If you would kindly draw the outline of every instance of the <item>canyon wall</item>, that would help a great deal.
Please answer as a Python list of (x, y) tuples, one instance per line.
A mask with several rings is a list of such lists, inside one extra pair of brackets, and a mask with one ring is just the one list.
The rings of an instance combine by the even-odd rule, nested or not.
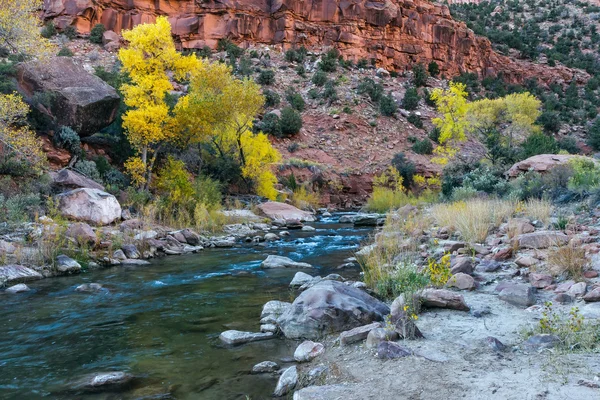
[[(141, 23), (152, 22), (160, 15), (168, 16), (180, 45), (185, 48), (215, 47), (219, 39), (228, 38), (241, 45), (254, 44), (280, 45), (283, 49), (303, 45), (309, 48), (336, 46), (345, 57), (355, 60), (361, 58), (376, 59), (377, 65), (387, 69), (402, 70), (409, 68), (413, 63), (436, 61), (446, 76), (453, 76), (462, 72), (474, 72), (483, 77), (503, 72), (508, 80), (518, 83), (532, 76), (543, 82), (558, 81), (569, 82), (577, 72), (562, 67), (554, 68), (516, 61), (495, 53), (488, 39), (476, 36), (464, 23), (453, 20), (447, 6), (419, 0), (220, 0), (45, 0), (43, 18), (53, 20), (60, 29), (72, 24), (81, 33), (86, 33), (97, 23), (103, 23), (107, 29), (119, 32)], [(585, 80), (585, 76), (575, 76), (578, 81)]]

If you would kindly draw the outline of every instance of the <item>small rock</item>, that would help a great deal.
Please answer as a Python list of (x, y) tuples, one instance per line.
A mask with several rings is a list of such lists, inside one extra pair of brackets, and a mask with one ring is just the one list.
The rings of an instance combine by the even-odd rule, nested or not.
[(30, 291), (30, 288), (25, 284), (18, 284), (7, 288), (6, 291), (8, 293), (13, 293), (13, 294), (25, 292)]
[(313, 232), (311, 231), (316, 231), (316, 228), (312, 226), (306, 225), (304, 225), (301, 230), (304, 231)]
[(538, 273), (530, 273), (529, 276), (529, 281), (530, 283), (533, 287), (542, 289), (547, 287), (551, 285), (553, 280), (552, 276), (548, 274)]
[(528, 307), (535, 304), (535, 296), (532, 287), (528, 285), (522, 284), (512, 284), (503, 289), (499, 294), (499, 298), (511, 304), (518, 306)]
[(56, 270), (61, 273), (68, 274), (77, 273), (81, 272), (82, 267), (78, 262), (65, 255), (59, 255), (56, 259)]
[(497, 261), (491, 260), (484, 260), (479, 263), (475, 269), (478, 272), (482, 272), (489, 273), (494, 272), (500, 269), (502, 265), (502, 264)]
[(586, 283), (584, 282), (579, 282), (572, 285), (567, 292), (568, 295), (575, 298), (583, 296), (586, 292)]
[(80, 390), (97, 392), (95, 391), (110, 391), (120, 389), (122, 389), (132, 383), (135, 377), (131, 374), (119, 371), (96, 373), (85, 376), (75, 383), (75, 389)]
[(284, 371), (280, 377), (274, 392), (274, 396), (279, 397), (283, 396), (290, 392), (290, 391), (294, 389), (298, 381), (298, 377), (297, 370), (296, 366), (291, 366)]
[(264, 235), (264, 240), (267, 241), (276, 241), (280, 239), (279, 236), (273, 233), (268, 233)]
[(459, 294), (443, 289), (426, 289), (421, 292), (420, 297), (423, 306), (427, 308), (445, 308), (466, 311), (470, 310), (469, 306), (466, 304), (463, 296)]
[(260, 331), (263, 332), (269, 332), (276, 333), (278, 330), (278, 328), (276, 324), (262, 324), (260, 327)]
[(87, 284), (82, 284), (76, 287), (74, 291), (81, 292), (96, 292), (100, 291), (104, 288), (101, 284), (95, 283), (85, 283)]
[(597, 271), (593, 270), (588, 270), (583, 273), (583, 276), (588, 279), (592, 279), (598, 277), (599, 275)]
[(377, 350), (377, 357), (381, 359), (392, 359), (405, 357), (411, 355), (412, 353), (410, 350), (394, 342), (386, 341), (379, 343)]
[(525, 255), (523, 255), (518, 257), (515, 261), (516, 264), (520, 267), (522, 267), (529, 268), (539, 263), (539, 262), (540, 261), (533, 257)]
[(251, 372), (254, 374), (263, 373), (270, 373), (279, 370), (279, 365), (276, 363), (272, 361), (264, 361), (257, 364), (253, 367)]
[(294, 359), (298, 362), (307, 362), (312, 360), (318, 356), (324, 353), (325, 350), (323, 344), (310, 341), (305, 341), (296, 348), (294, 355)]
[(391, 330), (383, 328), (375, 328), (368, 333), (366, 341), (366, 348), (377, 348), (381, 342), (388, 341), (394, 341), (399, 339), (399, 334), (395, 330)]
[(250, 342), (270, 339), (274, 337), (274, 333), (270, 332), (259, 333), (255, 332), (248, 332), (233, 330), (227, 330), (229, 331), (222, 332), (219, 337), (224, 343), (231, 345), (235, 345), (242, 344)]
[(132, 259), (138, 259), (142, 256), (141, 255), (136, 246), (132, 244), (127, 244), (123, 245), (121, 249), (122, 249), (127, 258)]
[(460, 272), (450, 277), (448, 281), (447, 286), (456, 288), (460, 290), (471, 290), (475, 289), (475, 282), (473, 277), (464, 273)]
[(268, 316), (272, 316), (276, 318), (280, 316), (290, 308), (292, 304), (291, 303), (273, 300), (266, 303), (263, 307), (261, 314), (261, 318), (264, 318)]
[(127, 257), (123, 251), (124, 250), (119, 249), (115, 251), (114, 250), (112, 257), (113, 259), (120, 260), (126, 260), (127, 258)]
[(296, 262), (287, 257), (280, 256), (276, 255), (269, 255), (261, 264), (262, 269), (283, 268), (313, 268), (313, 266), (308, 263)]
[(585, 302), (596, 302), (600, 301), (600, 287), (599, 287), (592, 290), (582, 297)]
[(549, 334), (538, 334), (531, 337), (524, 342), (523, 345), (526, 349), (531, 350), (536, 350), (547, 349), (555, 347), (560, 342), (560, 338), (558, 336)]
[(557, 286), (554, 291), (556, 293), (564, 293), (568, 291), (575, 283), (574, 281), (570, 280), (568, 280), (557, 285)]
[(311, 282), (314, 278), (310, 275), (306, 273), (300, 271), (295, 273), (294, 277), (289, 286), (292, 287), (299, 287), (303, 285), (308, 282)]
[(95, 233), (91, 227), (91, 226), (85, 223), (81, 222), (82, 223), (75, 223), (70, 225), (65, 232), (65, 236), (73, 239), (80, 245), (84, 245), (82, 244), (93, 246), (98, 240)]
[(507, 260), (511, 258), (512, 257), (513, 249), (509, 247), (505, 247), (498, 250), (493, 256), (493, 260), (500, 261)]
[(509, 220), (507, 224), (507, 228), (508, 232), (514, 235), (518, 235), (530, 233), (535, 232), (535, 227), (531, 224), (529, 220), (524, 218), (514, 218)]
[(506, 346), (496, 338), (490, 336), (485, 339), (485, 340), (488, 346), (493, 350), (497, 352), (502, 352), (506, 350)]
[(471, 257), (464, 256), (460, 256), (452, 259), (451, 264), (451, 272), (453, 275), (461, 272), (467, 274), (471, 274), (473, 271), (473, 262)]
[(552, 231), (541, 231), (537, 232), (529, 233), (519, 235), (516, 240), (519, 247), (522, 248), (543, 249), (548, 247), (565, 245), (569, 239), (564, 233)]
[(370, 331), (381, 327), (381, 323), (377, 322), (371, 324), (358, 327), (351, 329), (351, 330), (340, 333), (339, 338), (340, 345), (344, 346), (361, 341), (365, 340), (367, 338)]
[(565, 293), (558, 293), (553, 299), (554, 302), (561, 304), (568, 304), (573, 302), (573, 298), (569, 295)]

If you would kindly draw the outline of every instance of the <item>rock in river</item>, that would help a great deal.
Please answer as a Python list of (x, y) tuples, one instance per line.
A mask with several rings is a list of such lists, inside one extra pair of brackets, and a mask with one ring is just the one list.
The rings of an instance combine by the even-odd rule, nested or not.
[(275, 371), (279, 370), (279, 365), (276, 363), (272, 361), (264, 361), (257, 364), (253, 367), (251, 372), (254, 374), (275, 372)]
[(271, 332), (257, 333), (259, 332), (248, 332), (233, 330), (227, 330), (229, 331), (222, 332), (219, 337), (224, 343), (232, 345), (236, 345), (256, 341), (264, 340), (273, 338), (274, 334)]
[(120, 371), (112, 371), (110, 372), (106, 372), (90, 374), (83, 377), (75, 383), (73, 388), (76, 390), (81, 390), (90, 392), (109, 391), (113, 391), (118, 389), (122, 389), (131, 384), (135, 377), (131, 374)]
[(321, 337), (325, 334), (344, 331), (376, 321), (382, 321), (385, 315), (389, 314), (389, 307), (385, 304), (361, 290), (337, 281), (329, 280), (323, 280), (299, 295), (295, 300), (292, 305), (277, 321), (284, 335), (289, 338), (303, 338), (312, 339)]
[(41, 279), (42, 275), (36, 271), (30, 268), (24, 266), (18, 265), (7, 265), (3, 266), (0, 266), (0, 285), (16, 283), (33, 281), (34, 280)]
[(307, 263), (297, 262), (294, 261), (289, 258), (281, 256), (275, 255), (270, 255), (262, 262), (261, 267), (265, 269), (280, 268), (313, 268), (313, 266)]
[(296, 366), (291, 366), (284, 371), (281, 376), (278, 382), (274, 392), (274, 396), (279, 397), (283, 396), (290, 392), (290, 391), (294, 389), (298, 381), (298, 377), (297, 370)]

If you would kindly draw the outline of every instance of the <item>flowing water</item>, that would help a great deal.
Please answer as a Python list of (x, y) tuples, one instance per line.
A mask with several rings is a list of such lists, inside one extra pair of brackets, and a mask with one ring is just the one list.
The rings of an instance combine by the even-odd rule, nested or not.
[[(331, 272), (355, 251), (371, 230), (337, 224), (335, 217), (312, 224), (318, 229), (313, 232), (291, 231), (291, 236), (281, 241), (259, 246), (250, 245), (229, 249), (208, 249), (198, 254), (160, 258), (148, 266), (117, 267), (91, 271), (80, 275), (42, 280), (31, 284), (32, 291), (15, 295), (0, 293), (0, 399), (34, 399), (42, 397), (57, 399), (153, 399), (166, 398), (189, 399), (265, 399), (270, 397), (276, 383), (276, 377), (269, 375), (249, 375), (252, 366), (261, 361), (272, 360), (284, 366), (288, 364), (297, 343), (280, 338), (233, 347), (222, 346), (218, 338), (219, 333), (228, 329), (258, 331), (262, 304), (273, 299), (291, 301), (294, 294), (287, 288), (296, 270), (260, 270), (260, 263), (269, 254), (277, 254), (313, 264), (319, 271), (304, 271), (323, 276)], [(108, 371), (127, 371), (138, 377), (128, 391), (116, 393), (76, 393), (69, 390), (73, 382), (87, 374)], [(100, 282), (106, 289), (96, 293), (79, 293), (74, 290), (80, 283)], [(342, 271), (344, 277), (357, 277), (359, 270)]]

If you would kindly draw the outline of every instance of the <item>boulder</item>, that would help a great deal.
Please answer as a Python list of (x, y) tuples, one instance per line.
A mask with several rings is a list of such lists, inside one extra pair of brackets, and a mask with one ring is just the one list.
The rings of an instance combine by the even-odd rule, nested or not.
[(251, 373), (255, 374), (262, 373), (268, 373), (275, 372), (279, 369), (279, 365), (276, 363), (272, 361), (263, 361), (253, 366)]
[(189, 229), (183, 229), (180, 233), (182, 234), (188, 244), (192, 246), (197, 246), (201, 244), (201, 240), (199, 235), (193, 231)]
[(600, 287), (599, 287), (592, 290), (586, 294), (582, 297), (585, 302), (599, 302), (600, 300)]
[(269, 255), (261, 264), (262, 269), (287, 268), (314, 268), (313, 266), (307, 263), (297, 262), (294, 261), (289, 258), (281, 256), (275, 255)]
[(524, 284), (509, 284), (501, 290), (499, 294), (499, 298), (507, 302), (516, 306), (528, 307), (535, 304), (535, 299), (534, 290), (531, 286)]
[(381, 322), (376, 322), (374, 323), (354, 328), (348, 331), (340, 332), (339, 339), (340, 345), (344, 346), (365, 340), (367, 338), (370, 331), (381, 327)]
[(551, 285), (553, 280), (552, 276), (548, 274), (538, 273), (530, 273), (529, 276), (529, 281), (530, 283), (533, 287), (542, 289), (547, 287)]
[(8, 293), (13, 293), (13, 294), (25, 292), (30, 291), (30, 288), (25, 284), (21, 283), (7, 288), (6, 291)]
[(394, 341), (399, 339), (399, 334), (394, 330), (383, 328), (377, 328), (372, 330), (371, 330), (367, 336), (366, 343), (366, 348), (377, 348), (380, 343), (386, 341)]
[(308, 362), (312, 360), (320, 355), (324, 353), (325, 349), (323, 344), (310, 341), (305, 341), (296, 348), (294, 355), (294, 359), (298, 362)]
[(456, 288), (460, 290), (471, 290), (475, 289), (475, 282), (473, 277), (464, 273), (460, 272), (450, 277), (448, 281), (447, 286)]
[(523, 267), (528, 268), (533, 266), (539, 263), (539, 260), (531, 256), (525, 255), (520, 255), (515, 261), (515, 262), (519, 267)]
[(277, 321), (284, 335), (289, 338), (299, 338), (314, 339), (328, 333), (340, 332), (377, 321), (382, 321), (385, 315), (389, 314), (389, 307), (385, 304), (361, 290), (337, 281), (329, 280), (323, 280), (302, 293), (296, 298), (292, 305)]
[(268, 233), (264, 235), (264, 240), (268, 242), (272, 241), (276, 241), (280, 239), (275, 233)]
[(75, 291), (80, 292), (98, 292), (102, 290), (103, 288), (101, 284), (95, 283), (87, 283), (79, 285), (75, 288)]
[(117, 42), (117, 44), (120, 40), (120, 36), (118, 34), (111, 30), (107, 30), (103, 33), (102, 40), (102, 45), (106, 45), (112, 42)]
[(508, 221), (507, 226), (507, 231), (514, 236), (514, 235), (518, 235), (522, 234), (531, 233), (535, 231), (535, 227), (531, 224), (529, 220), (525, 218), (513, 218)]
[[(506, 173), (510, 178), (515, 177), (525, 172), (532, 170), (541, 173), (545, 173), (557, 166), (565, 164), (574, 159), (582, 156), (576, 155), (572, 155), (542, 154), (530, 157), (513, 165)], [(585, 158), (594, 161), (592, 158), (584, 157)]]
[(296, 366), (291, 366), (284, 371), (280, 377), (277, 384), (273, 394), (277, 397), (280, 397), (285, 395), (294, 389), (298, 381), (298, 377), (297, 370)]
[[(566, 293), (572, 297), (575, 298), (583, 296), (586, 294), (586, 286), (587, 286), (585, 282), (579, 282), (570, 286)], [(593, 297), (593, 295), (591, 295), (588, 299)]]
[(394, 342), (389, 341), (385, 341), (378, 344), (377, 350), (377, 357), (381, 359), (393, 359), (405, 357), (411, 355), (412, 353), (410, 350)]
[(316, 220), (314, 214), (299, 209), (291, 205), (278, 202), (266, 202), (258, 205), (257, 208), (261, 214), (273, 220), (298, 220), (302, 222), (312, 222)]
[(460, 256), (458, 257), (453, 257), (451, 261), (451, 272), (453, 275), (459, 273), (471, 274), (473, 271), (473, 261), (472, 257), (464, 256)]
[(273, 338), (274, 334), (271, 332), (264, 332), (260, 333), (256, 332), (248, 332), (233, 330), (229, 330), (221, 333), (219, 337), (221, 341), (226, 344), (233, 345), (237, 345), (257, 341), (265, 340)]
[(81, 272), (82, 267), (78, 262), (69, 257), (65, 255), (59, 255), (56, 259), (55, 266), (57, 271), (63, 274), (72, 274)]
[(263, 307), (261, 314), (261, 319), (270, 316), (277, 318), (290, 309), (292, 305), (291, 303), (273, 300), (266, 303)]
[(303, 285), (308, 282), (311, 282), (314, 278), (314, 277), (306, 273), (299, 271), (294, 276), (294, 277), (290, 283), (289, 287), (299, 287)]
[(560, 339), (558, 336), (550, 334), (537, 334), (539, 335), (534, 335), (527, 339), (522, 345), (528, 350), (536, 350), (547, 349), (555, 347), (560, 343)]
[(80, 245), (87, 245), (91, 246), (95, 245), (98, 239), (93, 229), (88, 224), (81, 222), (83, 223), (76, 223), (69, 225), (65, 233), (66, 236), (73, 239)]
[(67, 218), (88, 223), (95, 225), (107, 225), (121, 218), (121, 207), (116, 198), (112, 195), (97, 189), (84, 188), (80, 188), (58, 195), (60, 213)]
[[(19, 91), (31, 100), (36, 93), (46, 94), (51, 100), (49, 105), (39, 106), (41, 112), (50, 116), (56, 125), (68, 126), (75, 130), (82, 137), (90, 136), (112, 123), (117, 115), (117, 111), (120, 103), (120, 98), (116, 90), (97, 76), (87, 72), (83, 67), (75, 63), (71, 57), (56, 57), (49, 60), (32, 61), (19, 64), (17, 74), (17, 80)], [(31, 101), (37, 106), (39, 102)]]
[(87, 375), (78, 380), (74, 385), (74, 389), (80, 391), (92, 392), (107, 391), (114, 391), (121, 390), (130, 385), (135, 378), (132, 374), (120, 371), (107, 372), (95, 373)]
[(465, 302), (464, 297), (461, 295), (445, 289), (433, 289), (429, 288), (422, 291), (419, 295), (423, 307), (430, 308), (445, 308), (464, 311), (468, 311), (470, 310), (469, 306)]
[(359, 214), (354, 217), (353, 222), (355, 226), (377, 226), (379, 221), (383, 216), (379, 214)]
[(551, 231), (540, 231), (536, 232), (518, 235), (516, 239), (518, 246), (521, 248), (542, 249), (555, 246), (561, 246), (567, 244), (569, 240), (568, 236), (561, 232)]
[(13, 254), (16, 250), (16, 246), (9, 242), (2, 240), (0, 240), (0, 255)]
[(52, 179), (52, 184), (57, 187), (63, 190), (70, 190), (80, 188), (86, 188), (97, 189), (102, 191), (106, 190), (102, 185), (93, 180), (88, 178), (81, 174), (75, 171), (68, 169), (63, 169), (57, 172), (50, 172), (50, 176)]
[(30, 268), (24, 266), (18, 265), (8, 265), (0, 266), (0, 286), (4, 286), (6, 284), (29, 282), (35, 280), (42, 279), (43, 277), (40, 273)]
[(133, 259), (138, 259), (142, 256), (141, 255), (136, 246), (132, 244), (124, 244), (121, 248), (126, 257), (126, 258)]

